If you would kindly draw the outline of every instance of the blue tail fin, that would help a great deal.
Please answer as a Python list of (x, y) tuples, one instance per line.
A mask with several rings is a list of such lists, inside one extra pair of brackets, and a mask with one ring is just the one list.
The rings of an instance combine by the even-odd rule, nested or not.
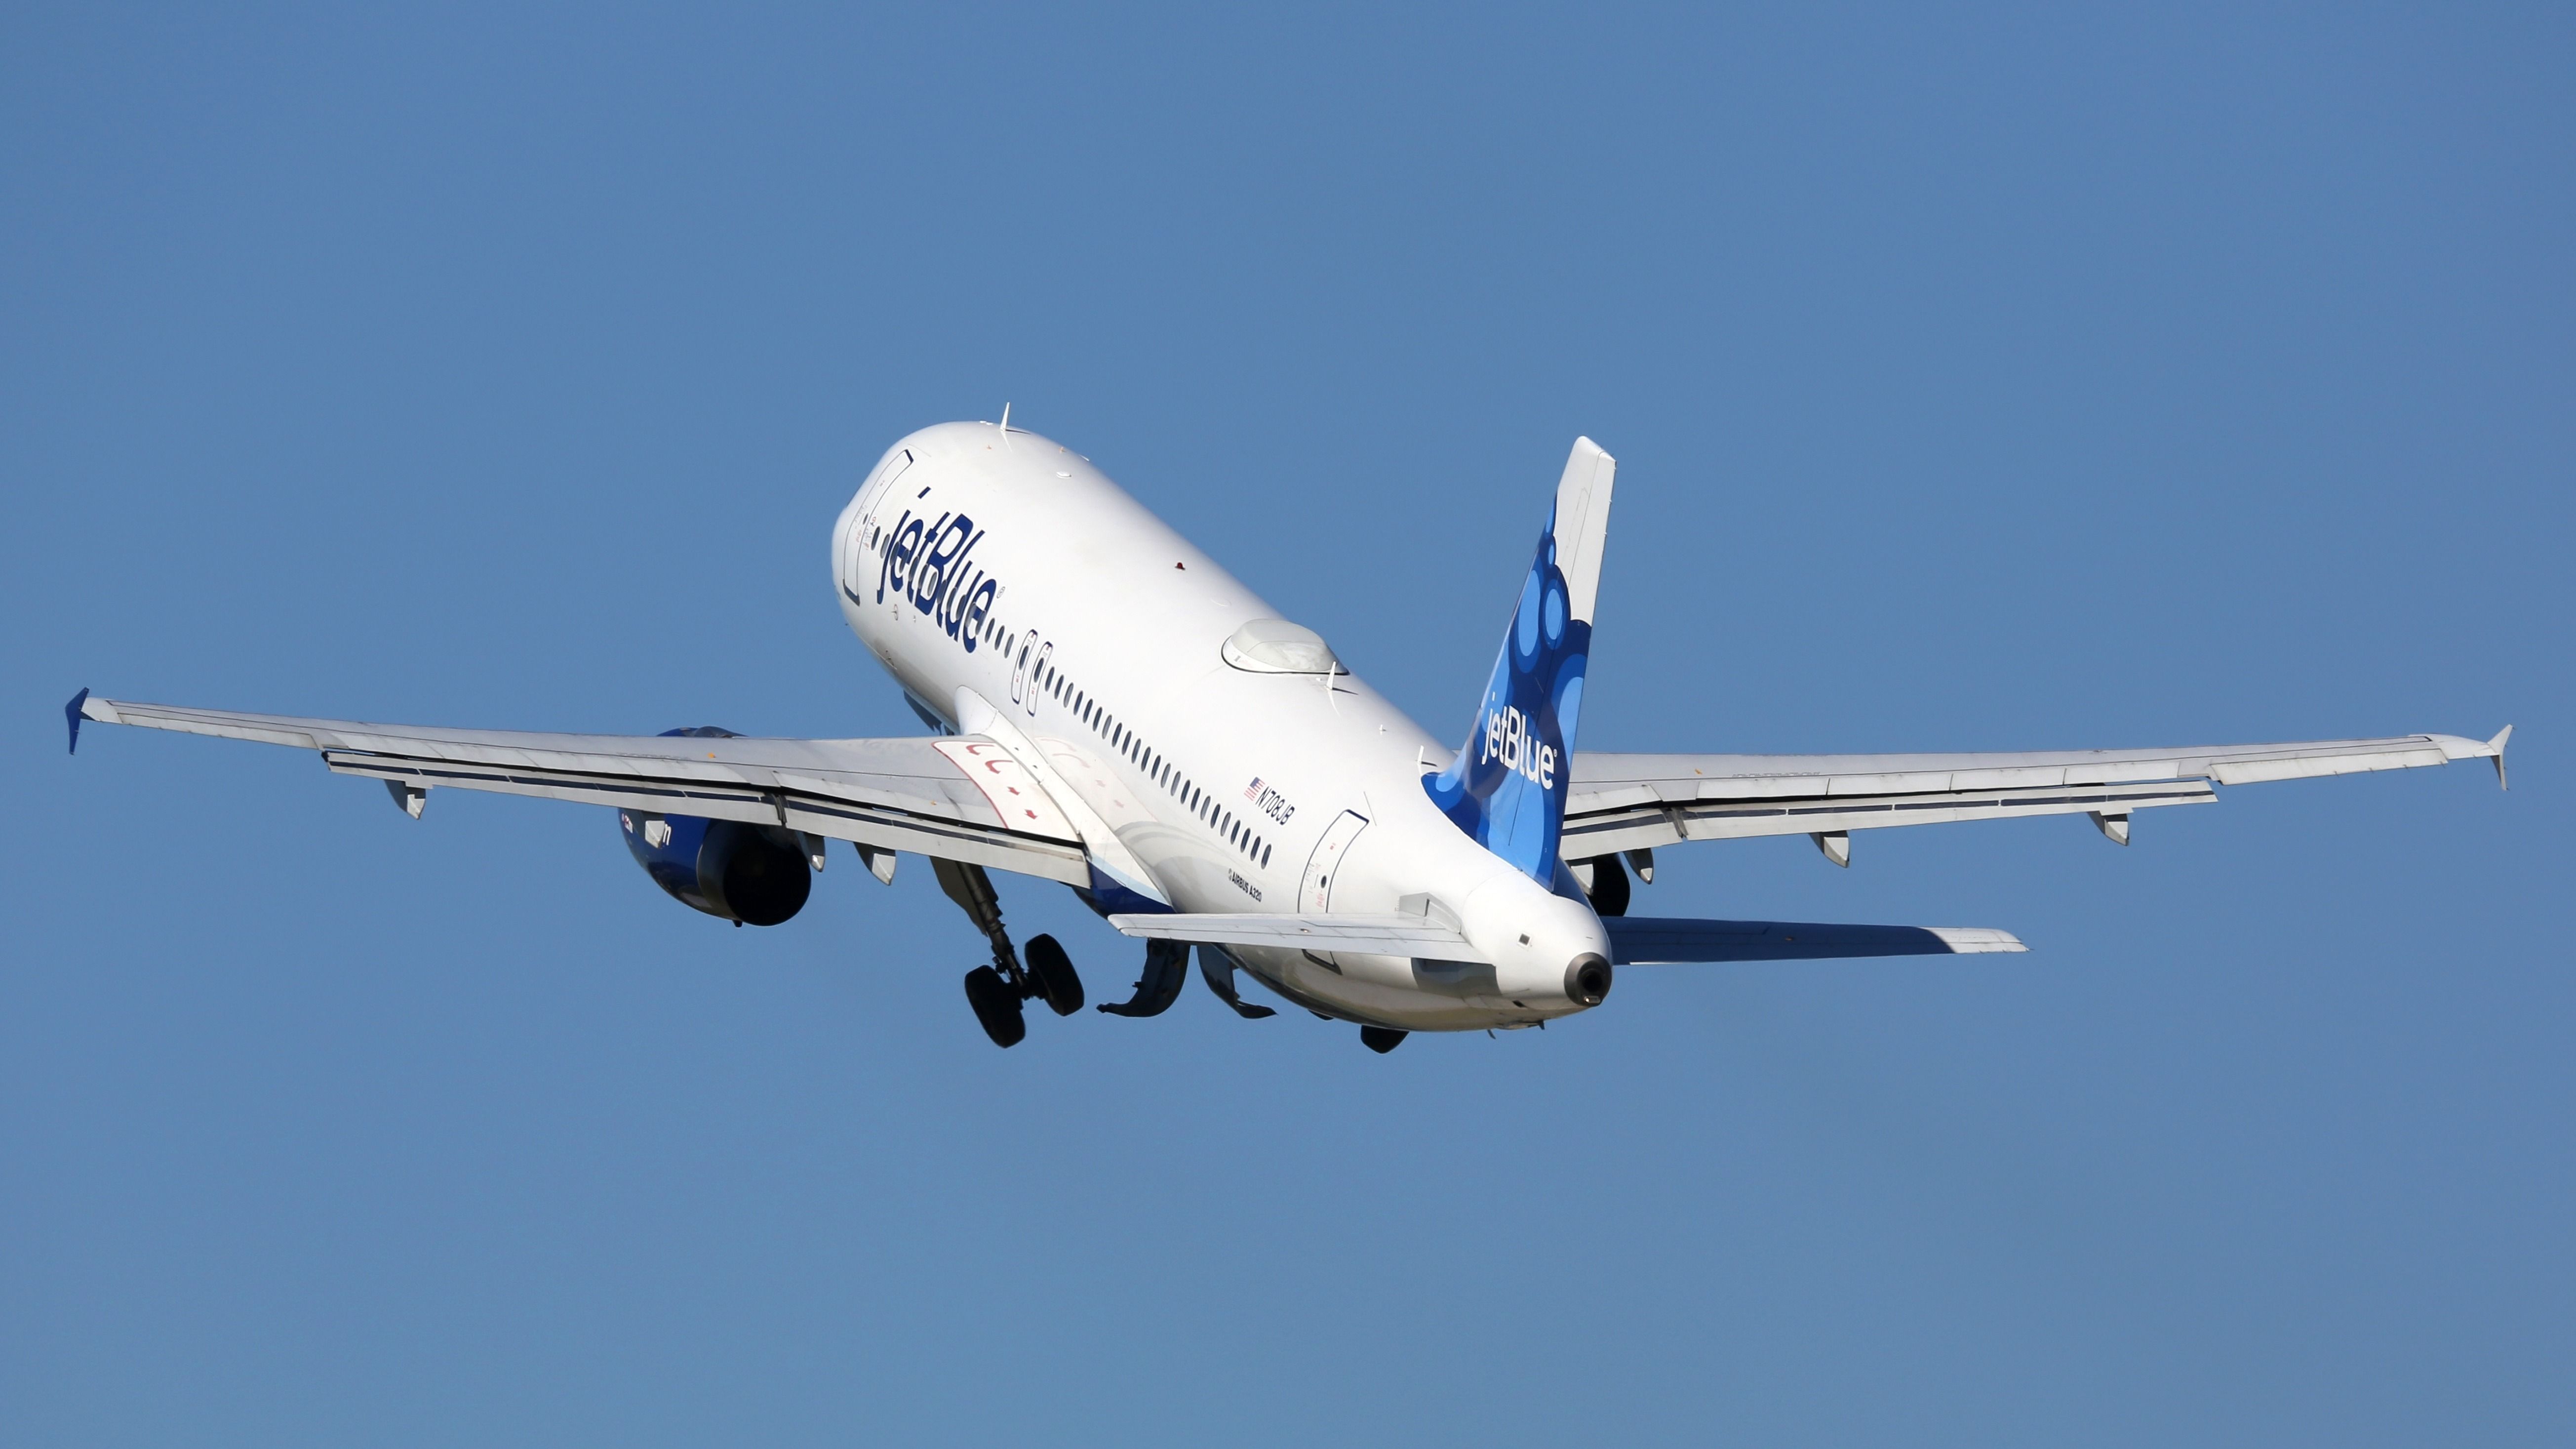
[(1616, 463), (1587, 437), (1576, 441), (1473, 728), (1463, 748), (1444, 771), (1423, 781), (1431, 798), (1462, 830), (1542, 884), (1553, 884)]

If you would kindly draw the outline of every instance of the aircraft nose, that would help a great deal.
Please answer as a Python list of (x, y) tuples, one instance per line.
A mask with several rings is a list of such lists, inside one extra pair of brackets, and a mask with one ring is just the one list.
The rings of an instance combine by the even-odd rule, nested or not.
[(1609, 962), (1600, 955), (1586, 952), (1567, 966), (1564, 977), (1564, 991), (1569, 1000), (1583, 1007), (1597, 1006), (1605, 999), (1613, 980), (1613, 971)]

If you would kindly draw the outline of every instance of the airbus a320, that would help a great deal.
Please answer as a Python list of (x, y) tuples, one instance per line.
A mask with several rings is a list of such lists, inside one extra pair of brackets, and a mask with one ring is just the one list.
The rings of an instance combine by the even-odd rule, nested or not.
[(932, 732), (902, 739), (755, 739), (707, 725), (651, 735), (587, 735), (422, 727), (204, 710), (77, 695), (66, 708), (74, 750), (85, 719), (315, 749), (332, 772), (377, 779), (414, 819), (435, 788), (505, 792), (608, 807), (633, 857), (664, 891), (695, 910), (739, 925), (774, 926), (801, 910), (836, 838), (884, 882), (905, 853), (925, 857), (991, 955), (963, 978), (972, 1014), (997, 1046), (1023, 1041), (1028, 1001), (1071, 1016), (1086, 992), (1064, 947), (1045, 934), (1013, 945), (990, 873), (1061, 882), (1144, 952), (1130, 998), (1097, 1009), (1132, 1018), (1163, 1013), (1184, 989), (1193, 947), (1205, 985), (1242, 1017), (1276, 1014), (1242, 995), (1239, 976), (1388, 1052), (1412, 1033), (1534, 1028), (1603, 1005), (1622, 966), (2023, 951), (2006, 931), (1630, 916), (1633, 880), (1652, 881), (1655, 851), (1693, 842), (1805, 833), (1834, 865), (1848, 865), (1856, 831), (2078, 812), (2123, 846), (2138, 810), (2214, 802), (2217, 786), (2491, 759), (2501, 784), (2510, 725), (2487, 741), (2435, 734), (2283, 744), (2023, 753), (1855, 755), (1619, 754), (1575, 750), (1606, 543), (1615, 461), (1587, 438), (1575, 441), (1464, 743), (1441, 740), (1366, 685), (1313, 630), (1294, 624), (1069, 448), (1009, 424), (950, 422), (902, 438), (870, 471), (834, 526), (830, 569), (842, 614)]

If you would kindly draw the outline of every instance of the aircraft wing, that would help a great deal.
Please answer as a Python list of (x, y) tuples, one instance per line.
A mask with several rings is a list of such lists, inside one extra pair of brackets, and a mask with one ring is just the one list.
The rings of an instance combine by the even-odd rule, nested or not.
[(2138, 808), (2214, 802), (2214, 786), (2436, 765), (2467, 758), (2491, 758), (2502, 784), (2509, 726), (2487, 742), (2430, 733), (2377, 739), (2166, 749), (1911, 755), (1574, 754), (1561, 854), (1569, 861), (1693, 840), (1799, 833), (1831, 835), (1862, 829), (2075, 812), (2094, 814), (2112, 838), (2126, 844), (2127, 815)]
[(462, 788), (778, 826), (813, 836), (845, 839), (873, 849), (911, 852), (1082, 885), (1092, 884), (1080, 835), (1051, 797), (1001, 746), (984, 737), (845, 739), (599, 735), (455, 729), (228, 712), (109, 700), (83, 694), (67, 709), (75, 747), (82, 719), (315, 749), (331, 771), (385, 781), (398, 803), (416, 815), (429, 788)]

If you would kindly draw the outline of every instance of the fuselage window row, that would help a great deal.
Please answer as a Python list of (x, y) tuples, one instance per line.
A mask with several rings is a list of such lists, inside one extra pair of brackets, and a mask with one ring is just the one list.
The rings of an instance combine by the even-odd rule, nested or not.
[[(1212, 798), (1138, 739), (1097, 701), (1075, 686), (1049, 661), (1039, 664), (1039, 687), (1185, 804), (1204, 823), (1223, 833), (1228, 844), (1266, 868), (1270, 851), (1266, 844), (1246, 831), (1231, 815), (1216, 807)], [(983, 632), (987, 644), (1020, 643), (998, 619), (986, 620)], [(874, 528), (869, 539), (870, 550), (881, 549), (885, 538), (882, 528)], [(1001, 652), (1006, 659), (1012, 650), (1006, 645)]]
[(1101, 703), (1076, 687), (1051, 664), (1041, 665), (1040, 687), (1066, 707), (1080, 723), (1091, 729), (1189, 808), (1198, 819), (1223, 836), (1229, 846), (1266, 870), (1271, 854), (1271, 845), (1252, 833), (1208, 795), (1112, 716)]

